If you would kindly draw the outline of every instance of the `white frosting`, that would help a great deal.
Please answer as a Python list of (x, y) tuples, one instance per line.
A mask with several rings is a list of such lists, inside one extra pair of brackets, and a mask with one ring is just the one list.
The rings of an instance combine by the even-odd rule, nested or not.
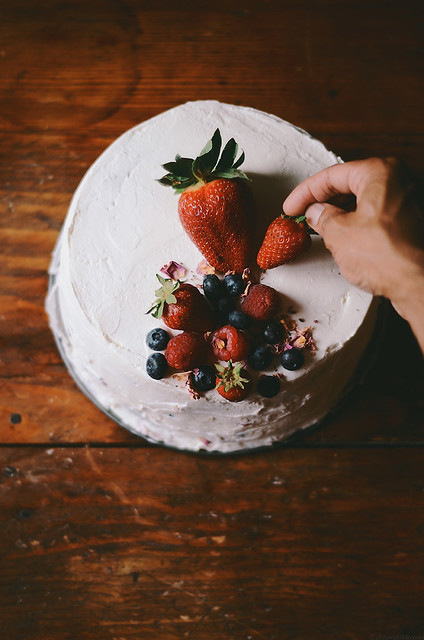
[(47, 303), (51, 325), (68, 367), (85, 392), (101, 407), (127, 428), (149, 439), (179, 448), (230, 451), (267, 445), (322, 419), (334, 406), (346, 386), (369, 339), (376, 315), (371, 296), (346, 282), (319, 237), (313, 237), (312, 249), (296, 262), (261, 273), (260, 280), (283, 293), (284, 307), (294, 307), (301, 326), (313, 326), (318, 352), (306, 355), (305, 367), (296, 372), (286, 372), (280, 394), (268, 400), (253, 392), (244, 402), (230, 403), (213, 390), (198, 400), (191, 399), (183, 381), (171, 376), (156, 382), (146, 375), (145, 364), (149, 351), (145, 342), (148, 331), (161, 323), (146, 313), (158, 284), (155, 275), (171, 259), (183, 264), (188, 270), (187, 279), (200, 285), (202, 277), (195, 273), (202, 256), (183, 231), (177, 215), (177, 195), (157, 182), (164, 172), (160, 166), (178, 154), (194, 158), (218, 126), (225, 141), (233, 136), (247, 156), (242, 168), (250, 176), (257, 205), (259, 224), (258, 234), (263, 234), (268, 222), (280, 213), (283, 199), (297, 183), (322, 168), (339, 160), (318, 141), (281, 119), (253, 109), (207, 101), (187, 103), (156, 116), (123, 134), (92, 165), (74, 195), (49, 269), (52, 277)]

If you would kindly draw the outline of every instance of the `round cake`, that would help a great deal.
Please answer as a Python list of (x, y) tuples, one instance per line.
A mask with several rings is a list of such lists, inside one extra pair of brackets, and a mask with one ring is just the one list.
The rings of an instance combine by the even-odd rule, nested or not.
[[(264, 372), (253, 371), (249, 395), (237, 402), (230, 402), (213, 389), (198, 394), (191, 391), (187, 372), (171, 371), (161, 379), (154, 379), (146, 373), (146, 362), (152, 352), (145, 340), (151, 329), (162, 326), (172, 335), (179, 334), (148, 313), (158, 286), (156, 274), (169, 275), (169, 265), (177, 264), (183, 279), (201, 290), (204, 274), (212, 270), (182, 227), (178, 214), (178, 197), (157, 180), (163, 176), (162, 166), (178, 155), (195, 158), (218, 127), (225, 141), (233, 137), (245, 154), (242, 170), (248, 175), (256, 206), (258, 244), (271, 220), (280, 215), (282, 201), (301, 180), (340, 160), (304, 131), (272, 115), (254, 109), (208, 101), (196, 101), (177, 106), (127, 131), (108, 147), (87, 172), (74, 195), (51, 261), (49, 290), (46, 305), (52, 329), (65, 363), (82, 390), (105, 412), (123, 426), (148, 440), (183, 449), (227, 452), (256, 448), (276, 443), (299, 430), (317, 423), (335, 407), (354, 375), (376, 322), (376, 306), (371, 295), (345, 281), (319, 236), (312, 236), (312, 247), (294, 262), (265, 270), (255, 269), (249, 277), (276, 290), (282, 298), (279, 318), (286, 330), (286, 345), (304, 348), (304, 363), (297, 371), (284, 369), (278, 355)], [(257, 380), (265, 374), (279, 379), (279, 392), (268, 398), (258, 391)]]

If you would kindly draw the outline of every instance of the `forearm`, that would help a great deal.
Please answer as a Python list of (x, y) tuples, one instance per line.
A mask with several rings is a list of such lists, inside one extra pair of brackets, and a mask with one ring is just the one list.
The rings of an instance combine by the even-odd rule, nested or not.
[(393, 305), (400, 315), (409, 323), (421, 349), (424, 355), (424, 267), (421, 272), (413, 279), (411, 279), (406, 283), (401, 296), (392, 300)]

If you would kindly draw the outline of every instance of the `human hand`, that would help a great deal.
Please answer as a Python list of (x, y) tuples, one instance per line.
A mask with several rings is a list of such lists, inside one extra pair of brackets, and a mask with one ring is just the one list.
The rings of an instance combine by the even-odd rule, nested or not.
[[(398, 312), (410, 322), (417, 335), (424, 332), (424, 216), (415, 199), (413, 185), (406, 170), (400, 162), (392, 158), (386, 159), (372, 158), (366, 160), (349, 162), (329, 167), (312, 176), (296, 187), (283, 203), (284, 212), (289, 215), (305, 215), (309, 225), (321, 235), (344, 276), (354, 284), (377, 295), (382, 295), (390, 299)], [(347, 197), (350, 204), (347, 208), (340, 204), (340, 200)]]

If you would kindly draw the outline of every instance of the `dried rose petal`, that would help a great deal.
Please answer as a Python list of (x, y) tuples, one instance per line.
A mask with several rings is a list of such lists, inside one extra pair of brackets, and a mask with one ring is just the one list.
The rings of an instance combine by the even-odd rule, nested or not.
[(204, 258), (198, 265), (196, 269), (196, 273), (200, 275), (204, 275), (213, 274), (215, 273), (215, 270)]
[(166, 275), (174, 280), (178, 280), (184, 277), (187, 272), (186, 268), (182, 265), (172, 260), (168, 264), (163, 266), (160, 270), (160, 272)]
[(284, 316), (280, 321), (281, 323), (285, 328), (287, 332), (291, 332), (297, 330), (297, 325), (294, 319), (289, 317), (290, 316)]
[(297, 337), (291, 342), (292, 347), (296, 348), (297, 349), (302, 349), (305, 347), (306, 343), (306, 337), (302, 335), (301, 335)]

